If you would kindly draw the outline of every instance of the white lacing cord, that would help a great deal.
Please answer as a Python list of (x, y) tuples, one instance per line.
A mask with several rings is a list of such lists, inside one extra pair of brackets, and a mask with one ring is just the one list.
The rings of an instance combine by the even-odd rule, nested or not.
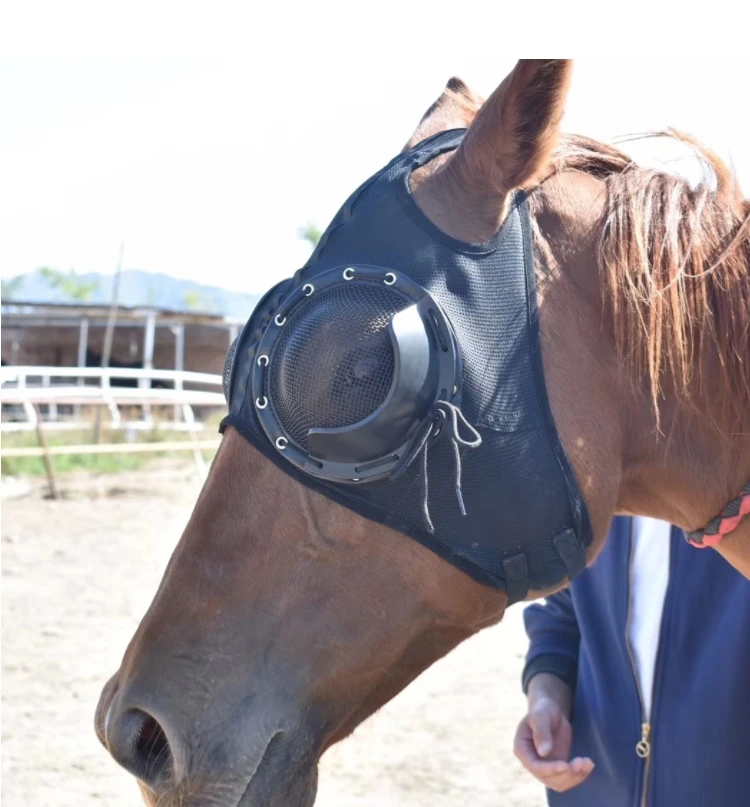
[[(462, 473), (461, 448), (475, 448), (482, 444), (482, 437), (467, 420), (459, 408), (450, 402), (440, 400), (436, 402), (433, 407), (431, 420), (408, 457), (404, 457), (395, 470), (392, 478), (397, 478), (421, 451), (422, 455), (422, 507), (424, 519), (429, 532), (434, 534), (434, 527), (429, 510), (428, 454), (430, 448), (447, 434), (451, 442), (454, 457), (455, 490), (461, 514), (466, 515), (466, 509), (462, 492)], [(461, 435), (462, 426), (471, 434), (469, 440)]]

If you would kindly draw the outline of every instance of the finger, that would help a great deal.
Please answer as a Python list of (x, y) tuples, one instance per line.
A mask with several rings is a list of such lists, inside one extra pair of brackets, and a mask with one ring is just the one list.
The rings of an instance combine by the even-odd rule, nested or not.
[(514, 742), (514, 753), (521, 763), (529, 770), (531, 770), (531, 766), (542, 761), (537, 752), (530, 729), (526, 727), (519, 729)]
[(539, 761), (521, 759), (524, 768), (541, 783), (547, 786), (551, 786), (547, 783), (553, 783), (557, 785), (564, 785), (566, 777), (572, 776), (568, 770), (568, 764), (563, 761)]
[(517, 731), (514, 743), (514, 753), (524, 766), (536, 774), (547, 775), (570, 771), (576, 774), (580, 773), (588, 776), (594, 767), (593, 761), (587, 757), (577, 757), (569, 761), (552, 759), (544, 759), (539, 756), (528, 726), (522, 723)]
[(571, 789), (581, 784), (587, 778), (588, 774), (576, 774), (570, 771), (561, 774), (553, 775), (543, 778), (539, 777), (543, 784), (548, 788), (557, 792), (563, 792)]
[(546, 757), (552, 752), (553, 746), (553, 742), (551, 720), (548, 711), (545, 709), (529, 715), (529, 724), (532, 731), (534, 744), (538, 753), (542, 757)]
[(581, 765), (576, 769), (571, 762), (567, 771), (557, 774), (553, 774), (538, 777), (543, 783), (547, 787), (558, 792), (563, 792), (579, 785), (587, 779), (593, 769), (593, 764), (590, 760), (587, 765)]
[(562, 760), (544, 760), (532, 758), (528, 760), (528, 769), (536, 775), (548, 778), (558, 776), (567, 775), (580, 776), (584, 778), (590, 774), (594, 767), (594, 763), (589, 758), (577, 758), (568, 763)]
[(564, 760), (545, 760), (539, 756), (530, 726), (524, 721), (518, 728), (514, 743), (514, 753), (522, 764), (535, 775), (537, 770), (544, 770), (548, 772), (561, 772), (567, 769), (568, 763)]
[(577, 774), (581, 774), (587, 776), (590, 774), (594, 767), (594, 763), (590, 758), (584, 757), (577, 757), (570, 761), (570, 766), (572, 771)]
[(570, 763), (563, 760), (544, 760), (537, 758), (529, 761), (527, 769), (539, 778), (547, 778), (564, 775), (571, 772)]

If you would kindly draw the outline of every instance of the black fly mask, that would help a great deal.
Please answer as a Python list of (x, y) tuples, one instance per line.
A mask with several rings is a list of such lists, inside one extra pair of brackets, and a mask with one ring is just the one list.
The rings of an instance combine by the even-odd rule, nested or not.
[(533, 254), (526, 200), (522, 192), (515, 195), (506, 223), (489, 243), (468, 245), (443, 234), (423, 215), (410, 195), (408, 181), (411, 170), (458, 146), (466, 130), (454, 130), (434, 136), (399, 156), (355, 191), (332, 221), (306, 266), (265, 294), (227, 357), (224, 384), (230, 411), (224, 421), (295, 479), (358, 513), (412, 537), (480, 581), (507, 591), (511, 603), (524, 598), (529, 588), (544, 590), (581, 573), (592, 537), (587, 511), (554, 425), (546, 393), (540, 353)]

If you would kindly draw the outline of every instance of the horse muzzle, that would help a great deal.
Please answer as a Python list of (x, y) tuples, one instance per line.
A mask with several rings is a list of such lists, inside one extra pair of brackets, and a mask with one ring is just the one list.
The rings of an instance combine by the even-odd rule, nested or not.
[[(246, 702), (227, 710), (232, 716), (222, 721), (196, 718), (196, 711), (184, 702), (177, 707), (163, 694), (154, 697), (153, 690), (119, 686), (116, 674), (105, 685), (96, 710), (95, 725), (97, 737), (112, 757), (138, 780), (146, 805), (164, 807), (266, 807), (312, 807), (317, 789), (317, 746), (309, 722), (281, 713), (285, 710), (271, 708), (267, 698), (260, 709)], [(187, 690), (172, 688), (179, 702)]]

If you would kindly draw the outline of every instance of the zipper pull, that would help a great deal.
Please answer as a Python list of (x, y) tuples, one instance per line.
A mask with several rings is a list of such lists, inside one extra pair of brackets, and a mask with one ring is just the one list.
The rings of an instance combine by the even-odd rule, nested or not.
[(651, 730), (650, 724), (646, 722), (642, 724), (642, 733), (641, 740), (636, 744), (635, 749), (637, 756), (643, 759), (648, 758), (650, 754), (651, 748), (649, 739)]

